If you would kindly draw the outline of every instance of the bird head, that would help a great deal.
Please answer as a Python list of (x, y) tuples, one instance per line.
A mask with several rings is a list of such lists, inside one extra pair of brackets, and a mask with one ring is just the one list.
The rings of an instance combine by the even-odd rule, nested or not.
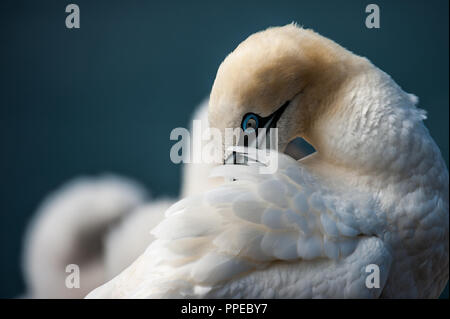
[[(333, 105), (338, 103), (339, 90), (352, 72), (359, 58), (327, 38), (323, 37), (311, 30), (304, 29), (292, 24), (281, 27), (275, 27), (253, 34), (241, 43), (233, 52), (229, 54), (219, 67), (210, 96), (209, 113), (210, 125), (223, 131), (227, 128), (240, 128), (244, 131), (249, 129), (278, 128), (278, 150), (283, 151), (289, 142), (300, 136), (311, 142), (312, 129), (319, 118), (333, 112)], [(230, 158), (229, 144), (223, 140), (224, 159)]]

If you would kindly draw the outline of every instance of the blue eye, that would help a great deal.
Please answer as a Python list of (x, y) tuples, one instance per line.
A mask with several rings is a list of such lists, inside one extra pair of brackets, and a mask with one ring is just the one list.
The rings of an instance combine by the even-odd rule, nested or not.
[(254, 130), (258, 129), (258, 121), (259, 123), (258, 117), (254, 114), (250, 113), (245, 116), (243, 121), (242, 124), (242, 129), (245, 131)]

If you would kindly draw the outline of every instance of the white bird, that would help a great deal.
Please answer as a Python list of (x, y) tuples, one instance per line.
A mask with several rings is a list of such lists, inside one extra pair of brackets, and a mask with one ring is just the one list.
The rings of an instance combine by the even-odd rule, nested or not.
[[(279, 153), (278, 170), (273, 174), (260, 174), (256, 166), (226, 165), (216, 168), (214, 176), (231, 177), (230, 181), (207, 192), (186, 198), (172, 206), (166, 213), (165, 219), (151, 231), (156, 238), (136, 261), (119, 275), (90, 293), (87, 298), (223, 298), (311, 298), (390, 297), (437, 298), (448, 280), (449, 271), (448, 236), (448, 172), (439, 150), (423, 123), (426, 113), (416, 107), (417, 98), (404, 92), (388, 75), (363, 58), (312, 31), (292, 25), (268, 29), (250, 36), (226, 58), (219, 68), (210, 97), (209, 124), (223, 131), (227, 128), (278, 127), (279, 149), (283, 149), (291, 139), (302, 136), (318, 151), (299, 162)], [(379, 279), (373, 288), (367, 280), (373, 267), (379, 268)], [(231, 155), (227, 150), (224, 160)]]

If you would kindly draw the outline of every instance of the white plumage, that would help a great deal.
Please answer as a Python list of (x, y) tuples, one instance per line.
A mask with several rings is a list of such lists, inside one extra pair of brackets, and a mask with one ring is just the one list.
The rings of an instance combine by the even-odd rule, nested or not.
[[(136, 261), (118, 276), (89, 294), (88, 298), (174, 298), (232, 297), (237, 298), (438, 297), (448, 279), (448, 173), (439, 150), (423, 124), (424, 112), (416, 107), (417, 98), (404, 92), (388, 75), (375, 67), (366, 59), (354, 55), (331, 41), (312, 32), (289, 25), (255, 34), (242, 43), (221, 65), (211, 94), (209, 118), (212, 126), (221, 129), (240, 126), (243, 113), (254, 112), (266, 117), (285, 101), (290, 99), (290, 104), (278, 122), (280, 133), (280, 148), (297, 135), (304, 137), (317, 149), (316, 153), (298, 162), (282, 154), (278, 154), (279, 164), (277, 172), (269, 175), (260, 174), (255, 166), (222, 166), (215, 169), (214, 175), (234, 179), (210, 191), (185, 198), (166, 211), (165, 218), (152, 232), (156, 239)], [(367, 288), (366, 283), (366, 266), (377, 264), (380, 270), (380, 288)]]
[[(344, 190), (337, 192), (331, 190), (300, 167), (296, 161), (280, 154), (279, 169), (275, 175), (260, 175), (254, 167), (221, 167), (215, 171), (216, 175), (234, 178), (238, 180), (207, 192), (203, 195), (182, 200), (166, 211), (166, 218), (151, 232), (157, 239), (134, 264), (110, 283), (95, 291), (98, 297), (230, 297), (260, 298), (265, 297), (363, 297), (378, 296), (382, 290), (365, 290), (365, 266), (375, 262), (379, 265), (383, 274), (382, 283), (386, 280), (391, 260), (391, 256), (381, 240), (373, 236), (384, 229), (386, 222), (384, 214), (363, 194), (357, 194)], [(285, 280), (272, 273), (281, 271), (278, 267), (291, 261), (303, 261), (287, 271)], [(343, 284), (341, 288), (331, 286), (322, 286), (327, 276)], [(280, 282), (275, 286), (270, 286), (269, 279)], [(360, 202), (362, 207), (354, 207), (352, 202)], [(141, 275), (137, 282), (131, 279), (137, 274)], [(249, 278), (240, 278), (242, 274), (250, 273)], [(351, 254), (351, 263), (346, 259)], [(341, 198), (352, 198), (345, 202)]]

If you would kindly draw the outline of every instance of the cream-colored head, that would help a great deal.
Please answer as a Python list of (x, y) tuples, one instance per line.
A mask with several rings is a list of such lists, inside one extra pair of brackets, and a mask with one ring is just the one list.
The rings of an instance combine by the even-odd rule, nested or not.
[[(317, 118), (333, 111), (340, 88), (350, 75), (358, 71), (358, 65), (368, 64), (366, 60), (355, 55), (330, 40), (323, 37), (311, 30), (303, 29), (293, 24), (280, 27), (275, 27), (253, 34), (240, 44), (223, 62), (220, 66), (212, 89), (209, 108), (209, 119), (211, 126), (221, 129), (241, 127), (245, 114), (254, 113), (261, 117), (268, 117), (288, 101), (289, 105), (284, 111), (278, 121), (279, 150), (283, 150), (290, 140), (300, 136), (310, 141), (309, 133)], [(225, 150), (230, 145), (225, 145)]]

